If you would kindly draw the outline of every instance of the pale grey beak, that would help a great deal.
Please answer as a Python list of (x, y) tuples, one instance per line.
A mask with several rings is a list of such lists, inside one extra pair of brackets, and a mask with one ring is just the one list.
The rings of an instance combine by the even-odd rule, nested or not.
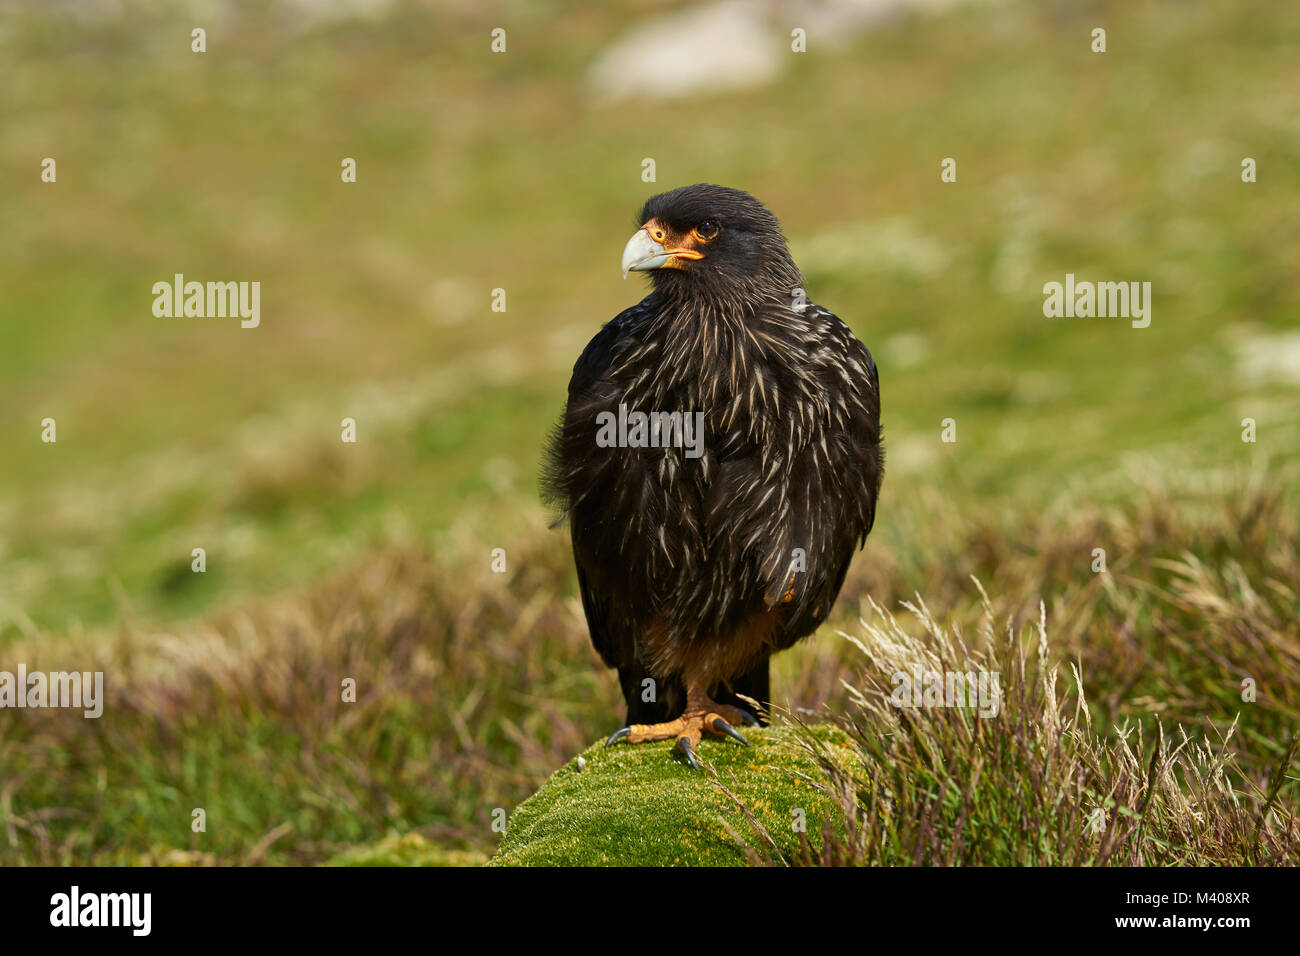
[(660, 268), (669, 260), (670, 256), (663, 245), (655, 240), (643, 229), (636, 232), (626, 244), (622, 257), (622, 272), (624, 280), (630, 271), (646, 271)]

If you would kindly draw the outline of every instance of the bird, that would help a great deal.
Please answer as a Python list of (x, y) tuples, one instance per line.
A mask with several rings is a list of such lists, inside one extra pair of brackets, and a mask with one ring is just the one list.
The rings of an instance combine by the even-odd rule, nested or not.
[(575, 362), (563, 412), (549, 440), (542, 471), (543, 496), (569, 528), (578, 586), (592, 644), (605, 665), (616, 670), (627, 707), (626, 723), (605, 744), (672, 740), (690, 766), (699, 769), (700, 740), (709, 736), (749, 743), (738, 727), (765, 723), (770, 717), (770, 657), (817, 631), (841, 590), (851, 560), (873, 528), (884, 468), (878, 373), (870, 352), (836, 314), (809, 301), (776, 215), (745, 190), (699, 183), (652, 196), (644, 204), (622, 255), (622, 273), (649, 272), (651, 292), (601, 327)]

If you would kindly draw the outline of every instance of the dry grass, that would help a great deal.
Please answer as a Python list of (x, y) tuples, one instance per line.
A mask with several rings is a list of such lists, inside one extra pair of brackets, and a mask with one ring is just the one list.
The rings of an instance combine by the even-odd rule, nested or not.
[[(879, 606), (854, 643), (867, 664), (862, 680), (849, 688), (854, 703), (839, 723), (853, 736), (857, 751), (852, 760), (823, 746), (824, 730), (801, 735), (801, 748), (819, 759), (826, 791), (839, 796), (848, 824), (844, 835), (827, 829), (815, 853), (806, 846), (795, 862), (817, 865), (1242, 865), (1295, 864), (1300, 846), (1300, 826), (1294, 802), (1278, 798), (1300, 738), (1294, 735), (1270, 776), (1245, 772), (1229, 747), (1236, 724), (1223, 735), (1165, 731), (1164, 722), (1127, 720), (1116, 728), (1094, 727), (1077, 666), (1066, 680), (1049, 644), (1046, 611), (1027, 633), (995, 635), (993, 609), (985, 598), (975, 638), (969, 642), (958, 625), (942, 625), (922, 602), (907, 605), (917, 627), (910, 627)], [(965, 706), (899, 707), (891, 698), (898, 673), (969, 672), (999, 675), (1003, 704), (992, 717)], [(769, 856), (764, 863), (791, 862)]]
[[(493, 848), (492, 810), (512, 808), (616, 714), (614, 689), (598, 672), (581, 623), (555, 594), (566, 573), (558, 537), (547, 550), (513, 562), (510, 575), (492, 575), (485, 561), (458, 565), (418, 553), (391, 553), (292, 597), (174, 634), (139, 632), (126, 625), (114, 635), (68, 636), (12, 647), (12, 657), (33, 669), (104, 669), (107, 704), (99, 721), (65, 711), (12, 711), (0, 727), (0, 861), (44, 864), (175, 861), (171, 850), (202, 851), (217, 863), (314, 862), (391, 830), (416, 831), (448, 847)], [(208, 810), (208, 833), (190, 833), (190, 811), (197, 806)], [(356, 680), (356, 703), (341, 702), (342, 679)]]
[[(974, 514), (935, 498), (889, 501), (894, 520), (857, 563), (832, 625), (849, 629), (858, 606), (873, 623), (858, 635), (869, 654), (827, 632), (776, 659), (776, 702), (797, 715), (826, 708), (845, 717), (859, 743), (861, 764), (828, 779), (856, 809), (859, 828), (850, 842), (827, 850), (834, 862), (1078, 862), (1278, 861), (1295, 852), (1296, 779), (1282, 768), (1300, 716), (1297, 520), (1278, 477), (1187, 486), (1153, 483), (1125, 491), (1129, 504), (1101, 507), (1070, 501), (1031, 519), (1011, 513)], [(562, 535), (536, 532), (510, 544), (509, 573), (492, 574), (486, 551), (469, 525), (436, 553), (391, 550), (296, 594), (164, 634), (124, 621), (113, 633), (39, 634), (8, 646), (8, 659), (35, 669), (104, 669), (108, 702), (98, 722), (63, 711), (9, 711), (0, 728), (0, 863), (311, 863), (395, 833), (417, 832), (442, 848), (488, 853), (496, 847), (492, 811), (511, 810), (561, 765), (622, 719), (622, 701), (589, 647)], [(984, 662), (1004, 675), (1006, 709), (992, 721), (949, 709), (897, 712), (873, 697), (887, 665), (913, 660)], [(1060, 683), (1023, 641), (1037, 641), (1041, 600), (1051, 623), (1051, 659), (1069, 659), (1071, 679)], [(922, 616), (906, 627), (883, 610), (911, 600)], [(1084, 836), (1084, 822), (1099, 807), (1108, 821), (1101, 837)], [(1107, 548), (1109, 574), (1091, 573), (1092, 548)], [(348, 676), (357, 681), (357, 703), (342, 703), (339, 684)], [(207, 833), (190, 832), (190, 811), (208, 810)], [(1258, 681), (1256, 702), (1241, 700), (1246, 675)], [(1009, 621), (1009, 638), (993, 640), (992, 620)], [(975, 640), (967, 650), (953, 624), (964, 621)]]

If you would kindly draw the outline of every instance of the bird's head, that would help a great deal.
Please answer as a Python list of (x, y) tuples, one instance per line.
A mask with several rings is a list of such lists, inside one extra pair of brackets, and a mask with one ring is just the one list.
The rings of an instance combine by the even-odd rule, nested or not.
[(695, 292), (759, 287), (782, 296), (801, 281), (775, 216), (759, 201), (742, 190), (700, 183), (656, 195), (646, 202), (639, 216), (640, 228), (627, 243), (623, 251), (622, 268), (625, 279), (629, 271), (652, 271), (656, 288), (678, 287)]

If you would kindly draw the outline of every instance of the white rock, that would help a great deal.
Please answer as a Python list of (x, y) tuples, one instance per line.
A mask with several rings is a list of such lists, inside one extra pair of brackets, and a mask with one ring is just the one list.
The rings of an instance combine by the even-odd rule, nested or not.
[(721, 91), (757, 87), (775, 80), (792, 61), (791, 32), (796, 26), (806, 31), (809, 52), (839, 47), (855, 35), (914, 11), (940, 11), (962, 0), (809, 0), (783, 4), (772, 0), (720, 0), (715, 3), (689, 8), (640, 25), (609, 46), (589, 70), (588, 83), (597, 96), (607, 99), (640, 98), (671, 99), (703, 91)]

